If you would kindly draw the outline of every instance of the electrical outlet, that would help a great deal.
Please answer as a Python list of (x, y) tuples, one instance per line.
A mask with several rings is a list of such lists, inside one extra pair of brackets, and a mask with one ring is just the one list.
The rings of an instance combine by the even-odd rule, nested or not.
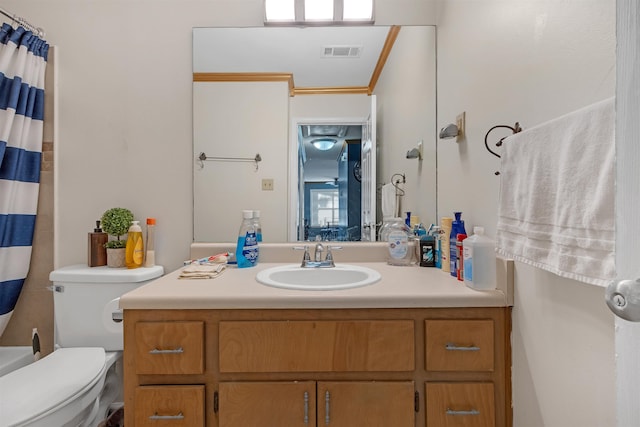
[(273, 191), (274, 187), (274, 180), (272, 179), (262, 179), (262, 190), (265, 191)]
[(455, 141), (459, 141), (463, 139), (465, 135), (465, 112), (460, 113), (456, 118), (456, 125), (458, 128), (458, 134)]

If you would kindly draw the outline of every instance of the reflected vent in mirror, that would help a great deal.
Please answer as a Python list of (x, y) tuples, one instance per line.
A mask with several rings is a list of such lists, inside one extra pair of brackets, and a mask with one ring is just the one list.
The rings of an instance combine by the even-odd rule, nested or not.
[(337, 57), (346, 58), (357, 58), (361, 56), (362, 46), (324, 46), (323, 51), (323, 57), (330, 57), (339, 58)]
[(348, 126), (344, 125), (302, 125), (301, 128), (303, 137), (337, 137), (341, 138), (346, 136), (348, 130)]

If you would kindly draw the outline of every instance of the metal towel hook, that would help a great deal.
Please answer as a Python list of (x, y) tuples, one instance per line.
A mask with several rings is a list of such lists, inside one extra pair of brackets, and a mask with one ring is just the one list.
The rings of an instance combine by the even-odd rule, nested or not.
[[(489, 149), (488, 138), (489, 134), (494, 130), (500, 128), (506, 128), (511, 130), (513, 134), (520, 133), (522, 129), (517, 121), (514, 126), (502, 125), (496, 125), (489, 129), (485, 135), (484, 142), (486, 148), (490, 153), (499, 158), (501, 158), (501, 156), (490, 148)], [(502, 138), (496, 143), (496, 147), (501, 147), (503, 143), (504, 139), (511, 135), (509, 135)], [(496, 170), (495, 175), (499, 175), (501, 173)]]

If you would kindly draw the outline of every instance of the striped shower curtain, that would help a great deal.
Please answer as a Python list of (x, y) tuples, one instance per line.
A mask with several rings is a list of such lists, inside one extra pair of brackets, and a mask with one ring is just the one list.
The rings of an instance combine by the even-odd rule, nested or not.
[(22, 27), (16, 29), (5, 23), (0, 30), (0, 336), (4, 330), (12, 313), (29, 269), (37, 208), (42, 151), (44, 104), (44, 80), (48, 46), (46, 42)]

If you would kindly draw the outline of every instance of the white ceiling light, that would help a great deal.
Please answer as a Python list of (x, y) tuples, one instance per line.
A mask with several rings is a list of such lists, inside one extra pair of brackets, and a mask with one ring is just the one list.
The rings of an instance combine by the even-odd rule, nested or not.
[(265, 0), (265, 19), (268, 21), (295, 21), (295, 9), (294, 0)]
[(321, 151), (325, 151), (329, 150), (334, 147), (334, 146), (337, 142), (337, 140), (333, 138), (318, 138), (311, 141), (311, 142), (313, 146), (317, 149)]
[(265, 0), (265, 24), (275, 24), (286, 25), (306, 23), (319, 23), (323, 24), (332, 23), (366, 23), (373, 24), (373, 0)]
[(367, 21), (373, 21), (373, 0), (344, 0), (343, 9), (343, 19), (346, 21), (354, 20)]
[(305, 21), (314, 20), (322, 20), (329, 21), (333, 20), (334, 14), (334, 7), (333, 0), (305, 0), (304, 5), (304, 13)]

